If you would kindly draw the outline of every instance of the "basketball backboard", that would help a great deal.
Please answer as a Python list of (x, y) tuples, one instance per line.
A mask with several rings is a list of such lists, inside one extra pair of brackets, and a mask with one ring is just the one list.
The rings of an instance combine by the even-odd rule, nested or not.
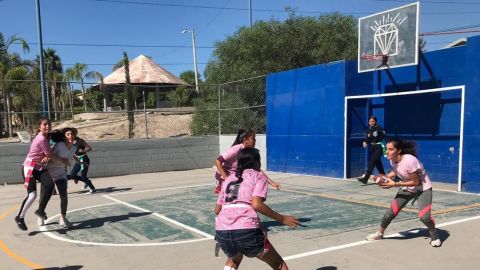
[(358, 73), (382, 69), (399, 67), (418, 64), (418, 35), (419, 13), (419, 2), (410, 4), (371, 15), (359, 19), (358, 46)]

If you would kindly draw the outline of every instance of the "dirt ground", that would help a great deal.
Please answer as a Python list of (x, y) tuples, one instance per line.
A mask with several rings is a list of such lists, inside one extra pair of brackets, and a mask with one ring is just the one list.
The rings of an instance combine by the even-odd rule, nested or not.
[[(75, 115), (73, 120), (52, 123), (52, 129), (60, 129), (66, 127), (73, 127), (77, 128), (80, 137), (89, 140), (111, 140), (128, 139), (128, 121), (126, 113), (84, 113)], [(190, 124), (192, 120), (193, 113), (189, 112), (149, 112), (146, 114), (148, 135), (149, 138), (158, 138), (187, 136), (191, 135), (190, 128)], [(141, 113), (136, 113), (134, 120), (134, 138), (146, 138), (145, 114)], [(15, 143), (20, 142), (18, 137), (1, 138), (0, 143)]]

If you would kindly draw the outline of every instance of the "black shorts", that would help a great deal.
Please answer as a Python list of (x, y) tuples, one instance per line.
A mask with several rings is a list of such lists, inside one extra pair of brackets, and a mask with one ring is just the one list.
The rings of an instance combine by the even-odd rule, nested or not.
[(233, 257), (239, 253), (241, 253), (248, 257), (256, 257), (264, 252), (264, 248), (267, 240), (266, 239), (262, 229), (239, 229), (237, 230), (232, 230), (222, 231), (216, 230), (215, 239), (225, 254), (229, 257)]

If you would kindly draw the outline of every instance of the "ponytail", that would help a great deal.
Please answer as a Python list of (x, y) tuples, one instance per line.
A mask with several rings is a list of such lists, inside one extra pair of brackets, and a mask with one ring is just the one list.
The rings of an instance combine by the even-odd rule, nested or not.
[(243, 174), (244, 170), (249, 169), (255, 169), (260, 163), (260, 157), (259, 150), (255, 148), (243, 148), (239, 153), (237, 157), (238, 164), (236, 169), (235, 176), (237, 177), (237, 181), (233, 181), (229, 183), (226, 188), (226, 192), (229, 195), (225, 199), (226, 202), (231, 202), (237, 198), (238, 192), (240, 185), (243, 181)]

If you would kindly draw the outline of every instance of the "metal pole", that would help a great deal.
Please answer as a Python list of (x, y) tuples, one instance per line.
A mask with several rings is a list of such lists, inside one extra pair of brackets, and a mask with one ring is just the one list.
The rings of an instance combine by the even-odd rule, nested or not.
[(199, 93), (198, 75), (198, 70), (196, 58), (196, 52), (195, 37), (195, 33), (193, 29), (191, 30), (192, 38), (192, 44), (193, 52), (194, 68), (195, 76), (196, 92)]
[(149, 139), (148, 132), (147, 116), (146, 111), (145, 93), (145, 92), (143, 89), (142, 93), (143, 97), (143, 105), (144, 113), (145, 129), (146, 139)]
[(218, 134), (220, 138), (221, 135), (221, 103), (220, 86), (218, 86)]
[(42, 34), (41, 20), (40, 9), (40, 0), (35, 0), (36, 4), (37, 18), (37, 30), (38, 34), (39, 46), (40, 54), (39, 52), (40, 68), (41, 87), (42, 97), (42, 114), (45, 118), (46, 114), (46, 104), (47, 98), (45, 95), (46, 91), (46, 87), (44, 73), (43, 49)]
[(249, 24), (251, 28), (252, 26), (252, 0), (249, 0)]

